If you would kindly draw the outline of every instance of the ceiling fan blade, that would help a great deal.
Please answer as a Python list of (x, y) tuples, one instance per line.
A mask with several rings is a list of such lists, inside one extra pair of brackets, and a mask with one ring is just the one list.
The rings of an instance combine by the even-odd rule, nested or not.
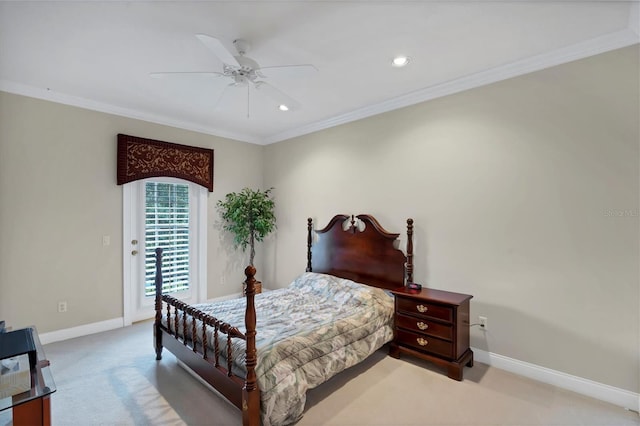
[(171, 78), (176, 76), (180, 77), (181, 76), (198, 76), (211, 77), (215, 78), (224, 76), (224, 73), (214, 72), (154, 72), (150, 73), (150, 77), (159, 79), (166, 78)]
[(263, 67), (259, 69), (259, 73), (265, 77), (284, 77), (288, 78), (303, 77), (313, 74), (318, 71), (314, 65), (308, 64), (301, 64), (297, 65), (293, 65), (275, 66)]
[(295, 100), (270, 84), (266, 82), (262, 81), (256, 81), (255, 84), (255, 88), (259, 91), (263, 93), (274, 101), (277, 105), (279, 107), (283, 105), (287, 107), (288, 110), (293, 110), (300, 109), (301, 107), (300, 103)]
[(225, 64), (237, 67), (240, 67), (240, 65), (234, 56), (224, 45), (220, 40), (214, 37), (208, 35), (202, 34), (197, 34), (196, 37)]

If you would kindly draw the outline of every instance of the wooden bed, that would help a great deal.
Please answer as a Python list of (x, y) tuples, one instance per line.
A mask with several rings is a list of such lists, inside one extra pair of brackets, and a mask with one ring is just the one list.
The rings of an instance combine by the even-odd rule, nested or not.
[[(258, 357), (256, 346), (256, 319), (263, 311), (256, 312), (255, 267), (249, 266), (245, 269), (246, 281), (246, 309), (244, 313), (244, 324), (231, 324), (224, 322), (211, 313), (186, 304), (169, 295), (162, 294), (162, 249), (158, 248), (156, 252), (156, 287), (154, 335), (156, 359), (161, 360), (163, 347), (167, 348), (181, 361), (241, 410), (243, 425), (261, 425), (261, 399), (256, 372)], [(307, 261), (306, 272), (325, 274), (388, 290), (404, 287), (405, 281), (412, 281), (413, 269), (413, 248), (412, 244), (413, 220), (407, 219), (407, 233), (406, 256), (397, 246), (399, 234), (387, 232), (372, 216), (363, 214), (357, 216), (335, 215), (322, 230), (314, 230), (311, 217), (307, 222)], [(247, 351), (243, 354), (244, 370), (240, 375), (232, 364), (234, 340), (240, 338)]]

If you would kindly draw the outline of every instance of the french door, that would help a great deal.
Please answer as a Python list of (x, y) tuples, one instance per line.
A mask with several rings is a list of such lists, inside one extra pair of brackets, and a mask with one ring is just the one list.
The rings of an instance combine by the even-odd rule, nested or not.
[(125, 184), (123, 203), (124, 211), (123, 244), (124, 286), (123, 297), (125, 326), (137, 321), (154, 317), (155, 285), (155, 249), (159, 247), (163, 248), (163, 293), (168, 293), (188, 303), (196, 303), (206, 299), (206, 189), (190, 182), (172, 178), (151, 178)]

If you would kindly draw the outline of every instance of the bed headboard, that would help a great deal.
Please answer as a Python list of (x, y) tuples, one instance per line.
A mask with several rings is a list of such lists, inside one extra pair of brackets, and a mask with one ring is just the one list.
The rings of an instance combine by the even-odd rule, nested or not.
[[(406, 255), (394, 245), (400, 234), (387, 232), (373, 216), (362, 214), (357, 216), (339, 215), (334, 216), (325, 228), (313, 231), (312, 219), (308, 218), (307, 272), (325, 273), (381, 288), (392, 289), (404, 286), (406, 275), (407, 281), (413, 281), (413, 247), (412, 243), (413, 225), (413, 219), (407, 219), (407, 251)], [(347, 229), (343, 229), (343, 224), (350, 219), (350, 223)], [(314, 231), (317, 238), (314, 243), (313, 238)]]

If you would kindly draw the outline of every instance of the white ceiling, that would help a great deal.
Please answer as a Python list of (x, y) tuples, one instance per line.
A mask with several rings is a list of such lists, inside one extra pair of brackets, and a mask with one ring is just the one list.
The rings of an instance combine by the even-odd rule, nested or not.
[[(236, 1), (204, 2), (95, 2), (0, 2), (0, 90), (261, 144), (271, 143), (412, 104), (639, 42), (638, 1), (626, 2), (600, 1), (497, 1)], [(314, 64), (319, 71), (304, 78), (271, 78), (267, 81), (303, 104), (300, 110), (285, 113), (277, 111), (261, 93), (251, 93), (249, 119), (247, 115), (246, 89), (227, 90), (217, 109), (215, 103), (221, 86), (213, 79), (192, 78), (179, 81), (149, 78), (150, 71), (221, 71), (222, 63), (194, 36), (201, 32), (230, 42), (241, 37), (253, 45), (247, 55), (263, 66), (293, 64)], [(399, 53), (411, 56), (411, 65), (400, 69), (389, 66), (392, 58)]]

